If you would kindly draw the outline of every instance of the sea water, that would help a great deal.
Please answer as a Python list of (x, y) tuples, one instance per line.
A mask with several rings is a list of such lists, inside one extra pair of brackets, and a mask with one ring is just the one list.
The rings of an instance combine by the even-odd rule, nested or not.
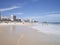
[(60, 35), (60, 24), (47, 23), (40, 23), (39, 24), (35, 24), (35, 25), (31, 27), (35, 29), (39, 32), (41, 32), (47, 34), (56, 34)]

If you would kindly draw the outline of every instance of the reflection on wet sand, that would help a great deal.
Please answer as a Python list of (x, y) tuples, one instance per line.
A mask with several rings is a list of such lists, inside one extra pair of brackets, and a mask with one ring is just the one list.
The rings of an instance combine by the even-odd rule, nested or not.
[(14, 26), (10, 26), (11, 33), (12, 32), (14, 32), (16, 26), (12, 25)]
[(1, 33), (3, 28), (2, 27), (1, 25), (0, 27), (0, 33)]

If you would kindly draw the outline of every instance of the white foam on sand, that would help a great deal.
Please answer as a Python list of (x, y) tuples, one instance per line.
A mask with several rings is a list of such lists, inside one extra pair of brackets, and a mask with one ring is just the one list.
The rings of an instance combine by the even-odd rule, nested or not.
[(53, 24), (44, 24), (40, 23), (42, 24), (38, 24), (31, 27), (35, 29), (39, 31), (37, 32), (40, 32), (48, 34), (59, 34), (60, 36), (60, 25), (55, 24), (57, 25)]

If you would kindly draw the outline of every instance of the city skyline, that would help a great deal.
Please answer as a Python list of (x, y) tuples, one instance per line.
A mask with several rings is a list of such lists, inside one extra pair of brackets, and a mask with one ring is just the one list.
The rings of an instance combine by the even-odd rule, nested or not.
[(40, 21), (48, 21), (53, 22), (51, 21), (56, 22), (60, 22), (60, 0), (1, 0), (0, 3), (0, 10), (2, 15), (5, 16), (9, 17), (11, 14), (15, 14), (17, 17), (24, 18), (28, 18), (28, 17), (39, 20)]

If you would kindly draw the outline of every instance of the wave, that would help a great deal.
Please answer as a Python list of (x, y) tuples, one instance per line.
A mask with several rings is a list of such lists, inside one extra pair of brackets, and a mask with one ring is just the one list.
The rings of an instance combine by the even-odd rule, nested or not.
[(42, 32), (48, 34), (46, 33), (51, 34), (60, 34), (60, 25), (50, 24), (46, 24), (40, 23), (42, 24), (37, 24), (31, 27), (38, 30), (38, 32)]
[(41, 22), (43, 23), (54, 24), (60, 24), (60, 22)]

